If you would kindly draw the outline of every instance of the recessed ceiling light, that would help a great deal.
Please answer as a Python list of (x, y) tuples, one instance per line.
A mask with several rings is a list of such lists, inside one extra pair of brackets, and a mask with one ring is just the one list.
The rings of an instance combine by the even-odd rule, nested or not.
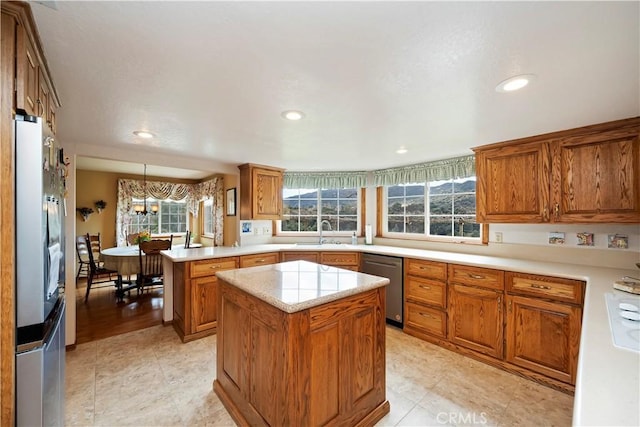
[(396, 150), (397, 155), (398, 154), (404, 154), (408, 152), (408, 150), (403, 146)]
[(506, 93), (516, 91), (525, 87), (532, 81), (535, 79), (535, 75), (531, 74), (524, 74), (522, 75), (517, 75), (503, 81), (496, 86), (496, 91), (502, 93)]
[(146, 131), (134, 131), (133, 134), (139, 137), (147, 139), (153, 138), (155, 136), (153, 133)]
[(288, 110), (281, 113), (282, 117), (288, 120), (295, 121), (299, 120), (305, 117), (304, 113), (300, 111), (294, 110)]

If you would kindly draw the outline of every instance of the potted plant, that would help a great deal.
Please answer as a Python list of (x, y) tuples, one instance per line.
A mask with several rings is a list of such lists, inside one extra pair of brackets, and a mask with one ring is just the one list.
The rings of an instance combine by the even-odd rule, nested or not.
[(93, 209), (86, 207), (80, 207), (82, 208), (77, 208), (77, 210), (81, 215), (84, 221), (86, 222), (89, 218), (90, 214), (94, 213)]
[(101, 213), (104, 208), (106, 207), (107, 203), (103, 200), (99, 200), (95, 202), (95, 206), (99, 214), (100, 213)]
[(134, 242), (135, 244), (139, 244), (141, 242), (149, 241), (151, 240), (151, 236), (149, 231), (145, 230), (142, 230), (135, 239)]

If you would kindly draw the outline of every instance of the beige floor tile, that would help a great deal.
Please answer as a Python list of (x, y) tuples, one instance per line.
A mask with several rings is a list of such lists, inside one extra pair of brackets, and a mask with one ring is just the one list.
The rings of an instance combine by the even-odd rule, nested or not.
[[(157, 326), (81, 345), (66, 354), (66, 426), (234, 426), (233, 421), (212, 389), (212, 383), (215, 378), (216, 335), (183, 344), (172, 327)], [(388, 327), (386, 341), (387, 398), (391, 406), (391, 412), (378, 422), (377, 426), (442, 426), (446, 425), (523, 426), (570, 426), (573, 401), (572, 397), (407, 335), (397, 328)]]

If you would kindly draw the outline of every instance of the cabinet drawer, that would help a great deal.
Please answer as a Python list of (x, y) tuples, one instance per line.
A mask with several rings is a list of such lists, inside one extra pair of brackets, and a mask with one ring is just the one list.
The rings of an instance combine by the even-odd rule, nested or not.
[(498, 270), (450, 264), (449, 267), (449, 282), (491, 289), (500, 290), (504, 290), (504, 271)]
[(274, 264), (279, 262), (280, 255), (276, 252), (277, 253), (268, 253), (252, 255), (240, 256), (240, 268), (250, 267), (255, 266), (263, 265)]
[(320, 254), (321, 264), (326, 264), (334, 266), (359, 265), (359, 260), (358, 253), (354, 252), (335, 252), (321, 252)]
[(414, 328), (441, 337), (446, 337), (446, 313), (435, 309), (425, 307), (418, 304), (406, 302), (405, 327)]
[(319, 262), (320, 257), (318, 252), (298, 251), (294, 251), (290, 252), (282, 252), (281, 255), (282, 262), (295, 261), (300, 260), (312, 262), (317, 263)]
[(520, 294), (540, 297), (560, 301), (564, 301), (577, 304), (583, 304), (584, 289), (585, 283), (581, 281), (522, 273), (506, 272), (505, 276), (507, 292), (515, 294)]
[(407, 275), (411, 275), (424, 277), (446, 281), (447, 277), (447, 264), (445, 263), (414, 259), (405, 259), (405, 272)]
[(445, 283), (429, 279), (416, 278), (408, 275), (405, 282), (405, 298), (426, 304), (442, 308), (446, 308), (446, 285)]
[(228, 270), (238, 268), (238, 259), (235, 257), (230, 257), (226, 258), (221, 258), (193, 261), (190, 262), (190, 277), (192, 278), (213, 275), (219, 271)]

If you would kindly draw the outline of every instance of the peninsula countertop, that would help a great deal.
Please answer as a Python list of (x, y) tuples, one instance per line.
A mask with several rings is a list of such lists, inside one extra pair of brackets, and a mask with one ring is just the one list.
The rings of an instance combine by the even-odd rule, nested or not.
[(584, 265), (535, 261), (508, 258), (375, 245), (326, 244), (322, 245), (292, 244), (266, 244), (237, 248), (223, 247), (173, 250), (162, 253), (168, 261), (179, 262), (281, 251), (354, 251), (420, 259), (520, 272), (583, 280), (587, 283), (583, 313), (581, 337), (574, 406), (573, 425), (603, 425), (640, 426), (640, 353), (614, 347), (605, 300), (606, 293), (623, 294), (612, 287), (613, 282), (626, 275), (637, 276), (637, 270), (599, 267)]
[(326, 266), (306, 261), (291, 261), (282, 263), (217, 272), (216, 277), (287, 313), (294, 313), (300, 311), (384, 286), (390, 283), (388, 279), (338, 268)]

